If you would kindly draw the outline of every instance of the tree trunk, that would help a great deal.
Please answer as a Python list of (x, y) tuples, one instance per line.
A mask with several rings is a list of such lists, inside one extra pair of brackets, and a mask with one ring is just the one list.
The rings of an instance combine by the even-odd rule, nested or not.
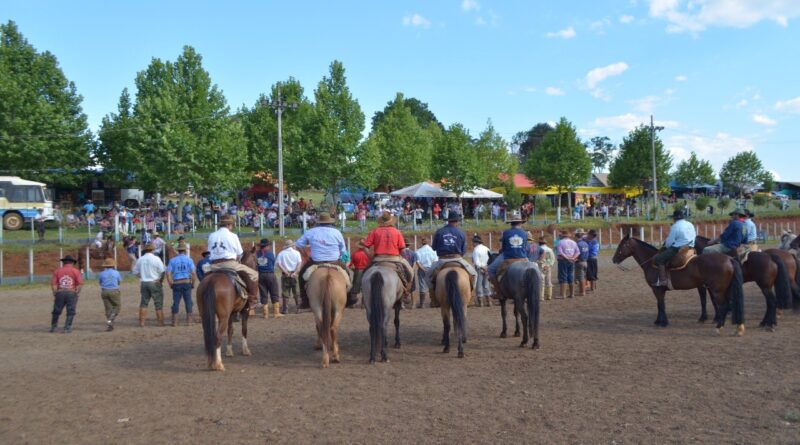
[(556, 223), (559, 224), (561, 223), (561, 191), (559, 188), (558, 193), (557, 206)]

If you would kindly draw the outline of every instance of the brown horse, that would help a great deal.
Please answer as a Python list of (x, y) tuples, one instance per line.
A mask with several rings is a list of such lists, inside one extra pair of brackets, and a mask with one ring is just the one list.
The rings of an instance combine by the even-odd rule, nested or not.
[(113, 238), (109, 237), (103, 241), (102, 247), (98, 248), (96, 247), (94, 242), (82, 245), (80, 247), (77, 254), (78, 264), (79, 270), (88, 270), (86, 254), (88, 249), (89, 259), (89, 265), (91, 260), (97, 260), (101, 261), (108, 258), (114, 258), (115, 243)]
[[(209, 369), (223, 371), (225, 370), (221, 356), (221, 338), (223, 333), (227, 333), (227, 341), (226, 356), (230, 357), (234, 356), (232, 347), (233, 325), (232, 316), (236, 312), (241, 314), (242, 343), (242, 355), (249, 356), (251, 355), (247, 342), (247, 332), (248, 314), (247, 301), (239, 297), (228, 272), (218, 271), (207, 274), (201, 282), (196, 293), (198, 309), (201, 314), (205, 348)], [(244, 252), (240, 263), (256, 269), (254, 248)]]
[(319, 267), (311, 275), (306, 285), (307, 293), (311, 310), (314, 315), (318, 337), (315, 348), (323, 350), (322, 364), (323, 368), (328, 368), (331, 360), (335, 363), (341, 362), (338, 341), (338, 330), (347, 301), (347, 286), (345, 278), (338, 270), (327, 267)]
[(436, 277), (436, 286), (435, 293), (440, 306), (443, 323), (443, 332), (442, 345), (444, 346), (443, 353), (449, 353), (450, 347), (450, 313), (452, 308), (454, 329), (457, 342), (458, 358), (464, 358), (463, 344), (467, 341), (467, 328), (466, 309), (471, 296), (470, 279), (467, 271), (460, 267), (451, 267), (440, 270)]
[[(780, 258), (776, 258), (766, 252), (758, 251), (748, 253), (748, 259), (742, 265), (744, 282), (755, 282), (761, 290), (766, 302), (766, 312), (759, 326), (772, 331), (777, 324), (777, 311), (778, 301), (788, 302), (791, 294), (791, 290), (787, 271), (783, 262)], [(707, 319), (706, 302), (706, 291), (705, 287), (698, 287), (701, 305), (701, 315), (698, 321), (703, 322)], [(698, 254), (702, 254), (703, 250), (709, 245), (711, 239), (697, 235), (695, 242), (695, 247)]]
[[(714, 253), (696, 256), (686, 267), (678, 271), (670, 271), (670, 277), (674, 288), (682, 290), (704, 287), (710, 291), (712, 299), (719, 307), (715, 320), (718, 334), (724, 325), (728, 311), (732, 311), (733, 322), (737, 327), (737, 335), (744, 334), (744, 311), (743, 276), (740, 264), (726, 255)], [(658, 315), (654, 323), (658, 326), (666, 327), (668, 323), (665, 307), (665, 295), (668, 289), (662, 286), (652, 286), (658, 277), (658, 270), (650, 264), (659, 251), (654, 246), (626, 235), (620, 242), (612, 259), (615, 265), (632, 256), (643, 271), (647, 282), (657, 299)]]
[(777, 262), (779, 258), (783, 263), (788, 276), (790, 289), (792, 297), (791, 303), (788, 298), (781, 298), (781, 295), (778, 295), (778, 309), (787, 309), (791, 307), (795, 310), (800, 310), (800, 260), (789, 251), (775, 248), (765, 249), (762, 251), (767, 253)]

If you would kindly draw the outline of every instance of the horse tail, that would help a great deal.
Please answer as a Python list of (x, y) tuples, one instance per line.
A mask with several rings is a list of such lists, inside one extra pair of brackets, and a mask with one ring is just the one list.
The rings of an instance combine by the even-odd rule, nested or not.
[(458, 280), (458, 273), (452, 269), (445, 275), (445, 286), (448, 302), (452, 311), (456, 335), (465, 336), (466, 330), (466, 317), (463, 305), (463, 297), (460, 292)]
[(795, 281), (795, 285), (792, 289), (793, 301), (793, 310), (800, 311), (800, 259), (793, 255), (796, 264)]
[(331, 289), (333, 282), (333, 271), (328, 270), (322, 289), (322, 325), (321, 338), (324, 345), (329, 349), (332, 347), (331, 340), (331, 328), (333, 315)]
[(370, 279), (370, 286), (371, 290), (370, 297), (371, 298), (370, 307), (371, 312), (369, 321), (370, 329), (373, 333), (373, 337), (376, 344), (376, 349), (379, 349), (382, 342), (384, 311), (383, 300), (382, 296), (383, 292), (384, 282), (382, 274), (378, 271), (375, 271)]
[(541, 283), (536, 268), (530, 267), (525, 272), (524, 278), (525, 288), (525, 298), (527, 299), (529, 331), (534, 338), (538, 337), (538, 322), (540, 305)]
[(777, 306), (781, 309), (788, 309), (790, 304), (791, 287), (786, 267), (781, 257), (773, 253), (769, 253), (770, 258), (777, 266), (777, 273), (776, 280), (774, 285), (777, 298)]
[(730, 260), (734, 270), (733, 276), (729, 285), (727, 292), (727, 304), (729, 304), (732, 310), (732, 315), (733, 323), (737, 325), (744, 323), (744, 310), (743, 273), (740, 263), (735, 259), (731, 258)]
[(203, 310), (201, 316), (203, 331), (205, 351), (209, 360), (215, 356), (218, 339), (216, 323), (216, 295), (215, 286), (209, 282), (200, 297), (203, 301)]

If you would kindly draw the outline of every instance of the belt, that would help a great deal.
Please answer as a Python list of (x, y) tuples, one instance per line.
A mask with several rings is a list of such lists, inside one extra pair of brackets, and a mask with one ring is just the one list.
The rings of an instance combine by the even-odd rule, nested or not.
[(440, 255), (439, 258), (449, 259), (454, 258), (461, 258), (461, 255), (457, 254), (449, 254), (445, 255)]
[(173, 284), (183, 284), (190, 283), (191, 281), (188, 277), (187, 279), (175, 280), (174, 279)]

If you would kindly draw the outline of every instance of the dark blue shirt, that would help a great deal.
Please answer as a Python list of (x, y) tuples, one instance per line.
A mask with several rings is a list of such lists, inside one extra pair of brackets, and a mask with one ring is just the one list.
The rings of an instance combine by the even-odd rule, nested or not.
[(736, 249), (742, 244), (746, 243), (746, 233), (747, 233), (745, 224), (739, 220), (732, 220), (721, 235), (720, 240), (721, 244), (731, 249)]
[(203, 269), (204, 269), (204, 266), (210, 266), (210, 262), (211, 264), (210, 258), (207, 257), (202, 259), (198, 262), (196, 269), (196, 272), (198, 279), (202, 281), (206, 273)]
[(589, 250), (588, 253), (588, 257), (591, 258), (597, 258), (599, 254), (599, 250), (600, 248), (599, 243), (597, 239), (594, 239), (587, 241)]
[(260, 250), (256, 252), (256, 258), (257, 268), (258, 272), (270, 272), (274, 273), (275, 267), (275, 257), (274, 253), (270, 250), (266, 251)]
[(501, 252), (505, 259), (518, 258), (528, 258), (529, 246), (526, 232), (518, 227), (513, 227), (503, 232), (501, 240), (502, 248)]
[(579, 253), (578, 261), (584, 262), (588, 260), (589, 256), (589, 245), (586, 240), (582, 238), (582, 239), (578, 240), (577, 243), (579, 249), (580, 255)]
[(438, 256), (451, 255), (456, 254), (463, 257), (466, 253), (466, 238), (464, 233), (458, 228), (448, 224), (436, 231), (431, 248), (432, 247)]

